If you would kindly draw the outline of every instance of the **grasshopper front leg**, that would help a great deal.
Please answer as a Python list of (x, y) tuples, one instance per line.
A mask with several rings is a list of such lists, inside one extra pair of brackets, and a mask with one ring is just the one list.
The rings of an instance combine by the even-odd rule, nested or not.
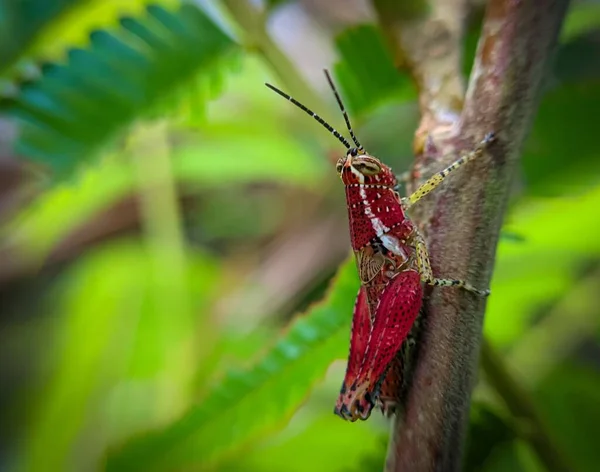
[(495, 135), (492, 133), (488, 133), (484, 138), (474, 149), (458, 159), (445, 169), (435, 174), (419, 187), (408, 197), (402, 199), (402, 204), (406, 210), (432, 191), (446, 179), (446, 177), (467, 163), (482, 155), (484, 151), (495, 139)]

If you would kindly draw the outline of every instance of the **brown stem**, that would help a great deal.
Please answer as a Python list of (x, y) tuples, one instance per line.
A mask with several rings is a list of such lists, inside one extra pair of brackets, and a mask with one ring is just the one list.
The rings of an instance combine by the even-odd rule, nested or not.
[(419, 88), (420, 124), (415, 134), (414, 150), (417, 155), (422, 154), (425, 140), (431, 130), (451, 127), (459, 118), (463, 102), (465, 85), (462, 73), (462, 44), (464, 24), (467, 8), (467, 0), (409, 0), (405, 2), (398, 2), (391, 0), (374, 0), (374, 4), (385, 35), (392, 49), (397, 65), (408, 70)]
[[(494, 131), (498, 138), (485, 157), (469, 164), (423, 201), (415, 218), (427, 234), (434, 272), (440, 276), (465, 277), (482, 287), (488, 286), (493, 267), (498, 236), (518, 155), (535, 110), (543, 72), (556, 43), (559, 29), (569, 0), (490, 0), (486, 10), (481, 38), (460, 118), (451, 129), (443, 122), (444, 133), (436, 133), (437, 121), (427, 125), (434, 139), (432, 144), (425, 146), (424, 151), (435, 163), (436, 168), (448, 163), (470, 148), (488, 132)], [(396, 421), (388, 452), (387, 471), (459, 471), (471, 396), (478, 362), (485, 302), (464, 291), (452, 289), (435, 289), (424, 303), (425, 326), (410, 389), (406, 396), (405, 415)], [(433, 7), (444, 0), (430, 0)]]

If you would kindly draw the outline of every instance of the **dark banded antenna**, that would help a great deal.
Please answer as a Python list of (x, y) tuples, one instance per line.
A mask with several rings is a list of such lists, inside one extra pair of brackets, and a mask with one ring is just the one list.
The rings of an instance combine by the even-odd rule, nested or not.
[(337, 102), (342, 113), (348, 130), (353, 141), (358, 149), (362, 149), (361, 145), (354, 134), (350, 121), (340, 96), (329, 73), (327, 69), (323, 69), (328, 82), (335, 96)]
[[(330, 125), (324, 120), (311, 110), (293, 98), (269, 83), (265, 83), (266, 86), (278, 94), (291, 102), (312, 117), (329, 131), (348, 149), (352, 147), (348, 141), (337, 131)], [(355, 143), (357, 141), (354, 139)]]

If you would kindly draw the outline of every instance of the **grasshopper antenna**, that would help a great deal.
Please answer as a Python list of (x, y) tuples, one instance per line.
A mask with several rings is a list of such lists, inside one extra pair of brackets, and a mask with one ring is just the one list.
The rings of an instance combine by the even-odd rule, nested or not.
[(358, 140), (354, 134), (350, 121), (342, 101), (340, 96), (327, 69), (323, 69), (328, 82), (335, 96), (337, 102), (342, 113), (348, 130), (353, 141), (358, 149), (363, 149), (361, 145)]
[[(348, 141), (337, 131), (330, 125), (324, 120), (311, 110), (293, 98), (269, 83), (265, 83), (266, 86), (284, 98), (288, 100), (312, 117), (330, 132), (348, 149), (352, 147)], [(353, 137), (354, 143), (357, 140)], [(346, 117), (346, 121), (348, 124), (348, 120)]]

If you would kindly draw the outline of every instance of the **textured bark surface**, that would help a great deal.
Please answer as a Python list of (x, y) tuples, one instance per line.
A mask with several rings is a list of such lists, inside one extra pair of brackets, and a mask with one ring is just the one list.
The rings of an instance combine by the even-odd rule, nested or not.
[[(451, 162), (460, 154), (473, 147), (487, 132), (494, 131), (498, 139), (483, 158), (468, 164), (419, 204), (413, 218), (427, 234), (434, 273), (439, 276), (466, 278), (481, 289), (489, 286), (499, 233), (519, 152), (537, 107), (538, 94), (545, 69), (554, 49), (569, 0), (491, 0), (487, 6), (481, 38), (466, 95), (457, 95), (461, 80), (450, 76), (460, 72), (460, 54), (455, 50), (446, 53), (446, 60), (440, 58), (441, 42), (450, 41), (451, 48), (459, 48), (466, 3), (461, 1), (433, 0), (413, 18), (395, 16), (391, 2), (374, 2), (387, 34), (405, 57), (421, 90), (422, 122), (415, 139), (415, 150), (423, 153), (419, 162), (428, 165), (423, 177)], [(465, 291), (452, 289), (433, 289), (424, 304), (424, 327), (411, 386), (407, 396), (405, 416), (396, 420), (387, 458), (386, 471), (460, 471), (465, 432), (468, 422), (471, 391), (474, 385), (479, 357), (485, 300), (477, 299)], [(415, 41), (420, 31), (425, 37)], [(407, 26), (414, 33), (405, 35)], [(452, 114), (462, 104), (462, 111)]]
[(426, 138), (433, 129), (438, 133), (450, 130), (459, 118), (463, 103), (465, 86), (462, 71), (463, 30), (467, 12), (468, 2), (464, 0), (411, 0), (405, 3), (388, 0), (375, 0), (375, 5), (388, 43), (392, 50), (397, 66), (408, 69), (419, 89), (420, 124), (415, 134), (414, 151), (418, 156), (423, 153)]

